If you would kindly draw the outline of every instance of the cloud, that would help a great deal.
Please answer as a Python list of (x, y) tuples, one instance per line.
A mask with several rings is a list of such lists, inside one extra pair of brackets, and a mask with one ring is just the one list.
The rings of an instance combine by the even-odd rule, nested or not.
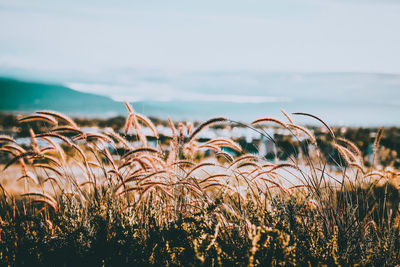
[[(232, 5), (225, 0), (215, 4), (209, 0), (199, 3), (184, 3), (174, 10), (179, 1), (166, 4), (159, 1), (149, 1), (142, 3), (135, 1), (119, 2), (112, 7), (104, 1), (91, 5), (73, 0), (67, 4), (63, 3), (39, 0), (33, 4), (26, 0), (16, 1), (0, 1), (3, 6), (12, 6), (16, 8), (0, 10), (0, 56), (10, 54), (17, 56), (7, 59), (7, 63), (30, 68), (67, 69), (86, 71), (98, 71), (115, 68), (125, 68), (205, 71), (214, 70), (344, 71), (400, 72), (400, 56), (397, 52), (400, 42), (396, 26), (400, 24), (399, 9), (380, 4), (382, 0), (303, 0), (255, 1), (233, 0)], [(395, 0), (383, 0), (385, 3), (395, 3)]]
[(177, 101), (192, 102), (196, 101), (205, 102), (218, 102), (241, 103), (251, 103), (255, 104), (264, 103), (275, 103), (292, 102), (291, 98), (287, 97), (256, 95), (221, 94), (196, 92), (187, 90), (180, 90), (171, 85), (163, 83), (140, 82), (135, 85), (129, 86), (98, 84), (72, 83), (67, 83), (66, 86), (72, 89), (85, 92), (94, 93), (112, 96), (110, 97), (116, 101), (125, 101), (136, 102), (145, 101), (168, 102)]

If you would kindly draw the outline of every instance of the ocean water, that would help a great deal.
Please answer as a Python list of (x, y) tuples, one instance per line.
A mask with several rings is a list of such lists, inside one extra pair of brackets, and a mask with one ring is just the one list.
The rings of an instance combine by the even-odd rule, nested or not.
[[(175, 120), (203, 120), (217, 116), (226, 116), (233, 120), (248, 122), (264, 117), (284, 118), (281, 109), (289, 113), (296, 112), (307, 112), (318, 116), (331, 125), (358, 126), (400, 126), (400, 75), (364, 73), (271, 73), (255, 72), (197, 73), (121, 72), (115, 71), (106, 75), (65, 82), (66, 86), (75, 90), (94, 93), (108, 96), (117, 101), (129, 100), (138, 112), (148, 115), (165, 119), (169, 116)], [(307, 124), (318, 124), (317, 121), (301, 116), (293, 116), (296, 121)]]
[[(63, 102), (59, 103), (59, 110), (73, 116), (108, 117), (127, 114), (123, 101), (130, 101), (137, 112), (165, 119), (201, 121), (218, 116), (225, 116), (233, 120), (248, 123), (263, 117), (272, 117), (285, 119), (280, 109), (284, 109), (287, 113), (300, 112), (312, 113), (332, 125), (355, 126), (400, 126), (400, 75), (394, 74), (360, 73), (302, 73), (239, 71), (215, 72), (173, 72), (131, 69), (117, 69), (100, 72), (95, 71), (88, 73), (77, 72), (61, 73), (46, 71), (40, 72), (4, 69), (0, 69), (0, 75), (30, 81), (62, 85), (74, 90), (105, 96), (122, 103), (110, 102), (109, 106), (94, 106), (86, 105), (71, 109), (63, 106)], [(292, 116), (298, 123), (319, 125), (318, 121), (302, 116)]]

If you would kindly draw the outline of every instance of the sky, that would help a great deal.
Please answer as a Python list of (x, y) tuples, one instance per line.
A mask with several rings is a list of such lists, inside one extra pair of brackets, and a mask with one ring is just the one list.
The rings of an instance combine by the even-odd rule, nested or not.
[(128, 68), (170, 71), (233, 71), (237, 70), (254, 71), (312, 72), (351, 72), (400, 73), (400, 1), (382, 0), (204, 0), (200, 1), (166, 0), (127, 1), (81, 0), (58, 1), (50, 0), (0, 0), (0, 69), (17, 68), (28, 70), (98, 72), (107, 70)]

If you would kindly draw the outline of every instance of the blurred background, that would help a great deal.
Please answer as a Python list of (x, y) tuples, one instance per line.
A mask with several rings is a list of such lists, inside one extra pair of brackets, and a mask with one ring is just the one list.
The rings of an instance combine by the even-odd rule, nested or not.
[(250, 122), (261, 117), (279, 117), (281, 108), (289, 112), (306, 112), (315, 114), (334, 126), (400, 126), (400, 36), (397, 29), (400, 24), (400, 2), (387, 0), (273, 0), (170, 1), (54, 1), (21, 1), (0, 0), (0, 111), (5, 112), (30, 112), (40, 109), (50, 109), (63, 112), (71, 116), (107, 118), (126, 114), (125, 106), (119, 101), (128, 100), (138, 112), (163, 119), (169, 116), (175, 120), (200, 120), (223, 115), (235, 120)]

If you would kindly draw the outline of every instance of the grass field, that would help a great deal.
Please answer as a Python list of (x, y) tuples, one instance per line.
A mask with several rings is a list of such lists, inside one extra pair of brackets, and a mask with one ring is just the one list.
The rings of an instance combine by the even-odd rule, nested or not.
[[(11, 136), (0, 135), (0, 152), (4, 162), (1, 173), (0, 246), (0, 263), (5, 266), (209, 266), (395, 266), (400, 263), (399, 206), (399, 171), (391, 165), (382, 166), (379, 155), (380, 142), (385, 133), (383, 128), (379, 129), (372, 144), (373, 152), (371, 162), (366, 164), (364, 155), (354, 142), (340, 137), (321, 119), (311, 114), (299, 113), (294, 115), (312, 117), (325, 128), (327, 135), (322, 137), (314, 135), (313, 131), (296, 124), (291, 116), (285, 113), (286, 122), (267, 117), (256, 120), (247, 127), (274, 143), (275, 139), (262, 129), (266, 125), (273, 125), (290, 131), (294, 140), (301, 140), (301, 153), (292, 154), (283, 160), (276, 157), (272, 160), (249, 153), (232, 139), (220, 137), (200, 142), (196, 137), (208, 127), (232, 123), (229, 119), (221, 117), (213, 118), (195, 127), (191, 124), (169, 122), (172, 136), (161, 145), (157, 129), (150, 119), (135, 112), (127, 102), (128, 114), (122, 135), (107, 127), (95, 132), (84, 131), (71, 119), (60, 113), (45, 111), (22, 117), (19, 121), (31, 135), (30, 147), (19, 146)], [(29, 126), (39, 123), (47, 130), (36, 132)], [(334, 149), (333, 154), (322, 153), (321, 148), (328, 145)]]

